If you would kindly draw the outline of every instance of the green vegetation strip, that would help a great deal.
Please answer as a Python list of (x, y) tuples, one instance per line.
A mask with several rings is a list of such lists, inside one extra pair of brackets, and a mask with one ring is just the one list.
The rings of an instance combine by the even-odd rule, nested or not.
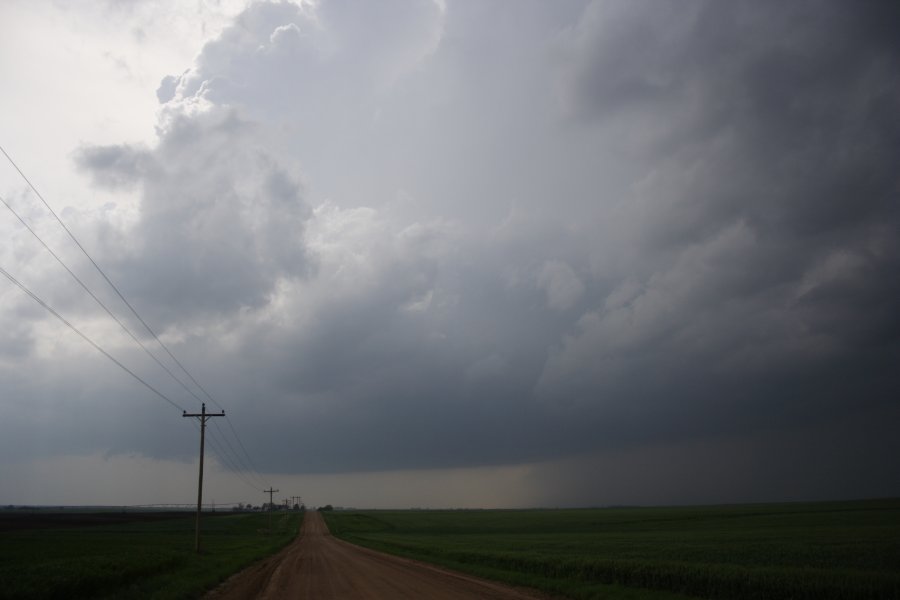
[(731, 599), (900, 599), (900, 499), (850, 502), (677, 508), (621, 508), (576, 510), (472, 511), (380, 511), (327, 513), (326, 519), (332, 533), (353, 543), (572, 598), (668, 598), (681, 597)]
[(223, 516), (204, 516), (202, 527), (202, 554), (194, 554), (194, 518), (185, 518), (78, 528), (49, 528), (0, 531), (0, 599), (61, 599), (65, 598), (174, 599), (196, 598), (234, 573), (283, 547), (297, 536), (302, 518), (302, 513), (276, 512), (271, 515), (272, 530), (269, 531), (270, 514), (246, 513)]

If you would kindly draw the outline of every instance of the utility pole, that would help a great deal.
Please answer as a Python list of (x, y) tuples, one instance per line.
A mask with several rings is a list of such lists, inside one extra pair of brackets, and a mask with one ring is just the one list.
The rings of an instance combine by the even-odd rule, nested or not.
[(271, 513), (274, 509), (273, 498), (273, 494), (280, 491), (273, 489), (271, 485), (269, 490), (263, 490), (264, 493), (268, 493), (270, 496), (269, 511), (268, 523), (269, 521), (269, 535), (272, 531), (271, 522)]
[(221, 417), (225, 416), (224, 410), (220, 413), (207, 413), (205, 409), (205, 403), (202, 403), (202, 409), (200, 414), (183, 412), (183, 417), (199, 418), (201, 424), (199, 472), (197, 509), (196, 518), (195, 547), (196, 553), (200, 554), (200, 531), (202, 498), (205, 437), (205, 430), (207, 419), (214, 417)]
[(270, 501), (269, 505), (270, 509), (274, 508), (273, 498), (273, 494), (279, 492), (280, 490), (273, 489), (272, 490), (271, 485), (269, 490), (263, 490), (263, 493), (268, 493), (270, 496)]

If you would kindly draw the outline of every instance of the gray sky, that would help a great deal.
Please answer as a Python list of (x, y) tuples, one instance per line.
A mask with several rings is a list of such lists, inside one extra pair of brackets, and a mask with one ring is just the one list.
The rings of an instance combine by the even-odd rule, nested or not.
[[(233, 473), (239, 445), (226, 424), (215, 430), (206, 498), (259, 503), (268, 484), (313, 503), (364, 506), (556, 506), (850, 498), (900, 494), (900, 277), (900, 42), (900, 9), (892, 2), (538, 1), (232, 2), (110, 1), (79, 7), (13, 0), (0, 6), (1, 143), (147, 322), (228, 413), (258, 473)], [(191, 502), (198, 432), (175, 409), (134, 381), (5, 280), (0, 296), (0, 503), (112, 503)], [(184, 408), (200, 408), (77, 285), (5, 208), (0, 264), (114, 356)], [(9, 164), (0, 164), (0, 193), (152, 350), (158, 350)]]

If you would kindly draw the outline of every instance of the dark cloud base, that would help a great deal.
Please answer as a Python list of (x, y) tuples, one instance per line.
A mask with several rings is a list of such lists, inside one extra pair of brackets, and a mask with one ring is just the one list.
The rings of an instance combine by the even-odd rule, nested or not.
[[(900, 185), (895, 162), (900, 153), (899, 11), (889, 2), (633, 2), (544, 7), (462, 6), (379, 4), (378, 17), (361, 33), (356, 6), (323, 2), (319, 16), (290, 3), (255, 3), (201, 52), (191, 70), (162, 82), (158, 145), (84, 147), (76, 159), (96, 185), (139, 193), (140, 217), (103, 254), (116, 279), (230, 409), (265, 470), (295, 473), (336, 473), (573, 461), (558, 487), (586, 504), (603, 486), (573, 484), (595, 467), (574, 457), (590, 456), (625, 478), (609, 458), (647, 448), (677, 448), (682, 472), (694, 462), (720, 480), (730, 469), (715, 454), (751, 452), (732, 479), (699, 487), (698, 493), (646, 496), (701, 501), (705, 498), (771, 497), (896, 493), (896, 444), (882, 425), (896, 416), (900, 357)], [(98, 447), (163, 457), (169, 444), (129, 434), (127, 440), (97, 439)], [(662, 453), (648, 453), (640, 467), (671, 487)], [(840, 483), (828, 488), (823, 463), (835, 466)]]

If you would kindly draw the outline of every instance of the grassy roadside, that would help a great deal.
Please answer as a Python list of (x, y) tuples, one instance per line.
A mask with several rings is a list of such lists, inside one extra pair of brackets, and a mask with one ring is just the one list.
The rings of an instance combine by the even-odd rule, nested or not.
[(243, 568), (283, 547), (297, 536), (302, 518), (301, 513), (284, 513), (272, 514), (272, 533), (267, 533), (269, 515), (250, 513), (204, 518), (202, 528), (202, 554), (193, 553), (194, 535), (194, 520), (190, 518), (80, 528), (34, 529), (0, 532), (0, 599), (57, 599), (69, 598), (164, 599), (168, 600), (195, 598)]
[(328, 514), (326, 518), (332, 533), (353, 543), (572, 598), (630, 598), (839, 599), (900, 598), (900, 500), (681, 508), (643, 508), (519, 511), (378, 511)]

